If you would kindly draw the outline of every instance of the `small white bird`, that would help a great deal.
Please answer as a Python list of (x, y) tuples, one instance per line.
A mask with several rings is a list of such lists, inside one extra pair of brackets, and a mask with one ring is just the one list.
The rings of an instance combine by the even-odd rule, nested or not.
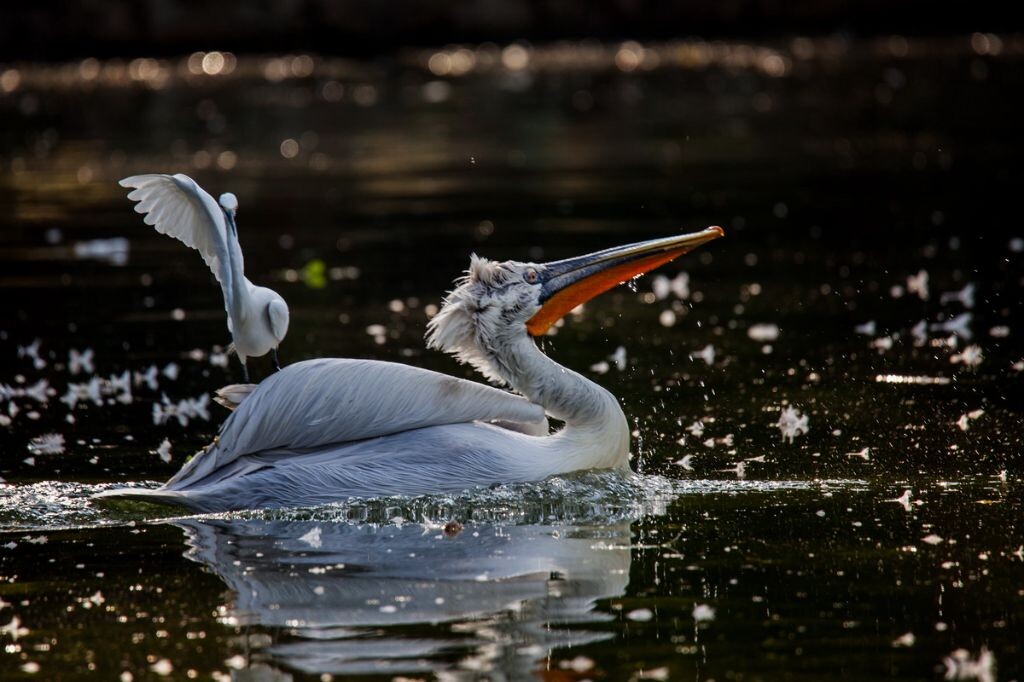
[(253, 285), (244, 275), (244, 265), (235, 222), (238, 202), (233, 193), (222, 194), (217, 202), (193, 180), (184, 174), (148, 174), (123, 178), (118, 184), (132, 189), (127, 198), (138, 203), (134, 210), (145, 216), (144, 222), (163, 234), (173, 237), (199, 252), (221, 285), (228, 317), (228, 329), (232, 333), (234, 349), (242, 365), (245, 382), (250, 382), (245, 360), (272, 352), (275, 368), (281, 369), (276, 350), (288, 331), (289, 309), (283, 298), (271, 289)]

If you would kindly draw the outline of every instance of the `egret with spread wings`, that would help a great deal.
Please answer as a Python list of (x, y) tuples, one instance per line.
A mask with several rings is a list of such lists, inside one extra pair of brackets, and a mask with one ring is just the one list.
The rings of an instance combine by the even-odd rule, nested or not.
[(248, 382), (247, 358), (273, 353), (275, 367), (280, 368), (276, 350), (288, 331), (289, 309), (283, 298), (271, 289), (254, 285), (244, 276), (244, 264), (236, 227), (237, 199), (232, 193), (221, 194), (218, 203), (193, 180), (185, 175), (146, 174), (121, 179), (120, 186), (133, 189), (128, 195), (129, 200), (138, 201), (134, 211), (144, 215), (144, 222), (163, 234), (170, 236), (199, 251), (221, 286), (234, 348), (242, 364), (244, 379)]
[[(455, 492), (478, 486), (540, 480), (553, 475), (594, 468), (628, 469), (629, 426), (616, 398), (604, 388), (545, 356), (533, 341), (573, 308), (618, 284), (657, 267), (723, 234), (721, 228), (713, 227), (699, 232), (624, 246), (552, 263), (495, 262), (474, 256), (469, 270), (428, 325), (428, 345), (473, 366), (491, 380), (511, 387), (523, 398), (491, 387), (400, 364), (358, 360), (324, 359), (296, 363), (269, 377), (243, 397), (234, 396), (238, 406), (222, 427), (217, 441), (187, 463), (172, 479), (156, 490), (111, 490), (100, 496), (175, 504), (199, 511), (314, 505), (361, 497)], [(558, 431), (548, 433), (546, 414), (565, 422)]]

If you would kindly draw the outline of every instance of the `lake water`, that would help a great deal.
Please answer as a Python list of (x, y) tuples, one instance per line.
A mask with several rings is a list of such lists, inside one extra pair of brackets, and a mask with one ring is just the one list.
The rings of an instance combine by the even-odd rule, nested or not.
[[(4, 679), (329, 679), (822, 679), (1020, 679), (1024, 627), (1022, 457), (1024, 226), (1020, 219), (1022, 38), (976, 35), (945, 39), (805, 40), (762, 46), (722, 43), (454, 47), (362, 63), (308, 56), (240, 57), (216, 53), (166, 60), (0, 65), (0, 652)], [(472, 372), (423, 347), (424, 322), (473, 254), (538, 262), (718, 224), (727, 237), (590, 303), (542, 342), (546, 353), (615, 392), (634, 426), (632, 475), (592, 473), (453, 496), (355, 501), (331, 507), (181, 518), (156, 510), (105, 511), (90, 505), (89, 494), (124, 482), (161, 482), (213, 437), (226, 412), (205, 398), (238, 378), (218, 289), (197, 255), (143, 225), (115, 181), (140, 172), (187, 172), (212, 193), (235, 192), (248, 278), (279, 290), (293, 310), (281, 360), (342, 356), (395, 360), (471, 378)], [(778, 422), (790, 407), (808, 428), (784, 441)], [(257, 379), (272, 370), (264, 357), (249, 362)]]

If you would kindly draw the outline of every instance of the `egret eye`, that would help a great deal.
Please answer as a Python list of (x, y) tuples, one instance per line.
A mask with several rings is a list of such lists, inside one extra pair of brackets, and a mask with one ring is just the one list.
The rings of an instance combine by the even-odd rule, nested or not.
[(534, 268), (529, 268), (524, 274), (524, 280), (528, 283), (532, 284), (537, 283), (539, 277), (537, 272)]

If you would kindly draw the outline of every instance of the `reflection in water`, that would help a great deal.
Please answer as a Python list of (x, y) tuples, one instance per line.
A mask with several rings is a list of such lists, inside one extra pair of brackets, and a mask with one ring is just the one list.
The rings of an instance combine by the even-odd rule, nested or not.
[[(610, 620), (611, 616), (596, 609), (596, 601), (622, 595), (628, 584), (631, 558), (629, 522), (584, 527), (474, 523), (465, 525), (357, 525), (337, 522), (191, 519), (174, 521), (188, 534), (188, 557), (211, 568), (236, 594), (234, 603), (224, 609), (224, 622), (289, 628), (268, 650), (272, 658), (300, 671), (333, 673), (438, 671), (447, 669), (500, 670), (515, 679), (529, 674), (552, 648), (590, 643), (611, 636), (585, 627)], [(422, 634), (411, 625), (449, 623), (449, 627)]]

